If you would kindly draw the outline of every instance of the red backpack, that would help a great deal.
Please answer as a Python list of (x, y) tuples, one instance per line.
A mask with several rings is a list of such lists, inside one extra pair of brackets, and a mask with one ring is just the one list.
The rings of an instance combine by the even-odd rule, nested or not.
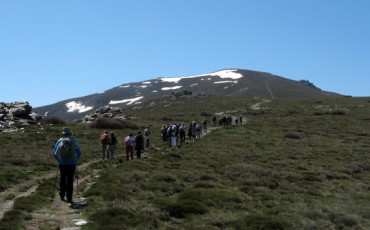
[(103, 135), (102, 133), (100, 140), (101, 140), (101, 144), (107, 144), (108, 139), (108, 135), (104, 133)]

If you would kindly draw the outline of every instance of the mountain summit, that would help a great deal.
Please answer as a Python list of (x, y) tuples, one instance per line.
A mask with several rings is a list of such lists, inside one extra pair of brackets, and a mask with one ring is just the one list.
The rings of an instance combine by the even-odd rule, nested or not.
[(108, 90), (103, 93), (98, 93), (82, 97), (64, 100), (51, 105), (35, 108), (36, 113), (47, 115), (54, 115), (66, 120), (79, 119), (99, 108), (106, 106), (114, 106), (123, 108), (125, 106), (138, 104), (148, 100), (155, 99), (164, 96), (178, 93), (187, 94), (210, 94), (234, 96), (259, 97), (268, 98), (317, 98), (322, 97), (339, 96), (337, 94), (320, 90), (311, 83), (307, 81), (296, 81), (292, 80), (268, 73), (248, 70), (236, 69), (225, 69), (212, 73), (192, 76), (176, 77), (161, 77), (140, 82), (125, 84)]

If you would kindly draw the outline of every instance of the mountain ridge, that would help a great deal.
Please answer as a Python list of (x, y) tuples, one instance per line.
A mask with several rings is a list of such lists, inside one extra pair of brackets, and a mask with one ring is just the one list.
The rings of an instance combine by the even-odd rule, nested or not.
[(163, 96), (170, 95), (175, 92), (187, 91), (193, 94), (209, 94), (233, 96), (256, 97), (267, 98), (271, 99), (278, 98), (314, 98), (340, 96), (339, 94), (323, 91), (306, 80), (298, 81), (293, 80), (269, 73), (265, 72), (240, 69), (224, 69), (210, 73), (192, 76), (174, 77), (159, 77), (139, 82), (128, 83), (117, 86), (107, 90), (102, 93), (97, 93), (81, 97), (68, 99), (50, 105), (34, 108), (36, 112), (45, 116), (50, 115), (57, 116), (63, 119), (68, 120), (82, 119), (86, 115), (93, 112), (97, 109), (107, 106), (114, 106), (122, 108), (133, 105), (139, 104), (145, 101), (159, 98)]

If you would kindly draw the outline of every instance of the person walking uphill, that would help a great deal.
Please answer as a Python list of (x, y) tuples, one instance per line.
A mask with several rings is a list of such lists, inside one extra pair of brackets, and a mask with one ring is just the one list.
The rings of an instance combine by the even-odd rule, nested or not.
[[(107, 148), (108, 136), (107, 131), (104, 131), (101, 136), (100, 138), (101, 142), (102, 152), (102, 159), (104, 160), (107, 154)], [(108, 156), (107, 157), (108, 159)]]
[(116, 138), (113, 131), (112, 133), (111, 131), (110, 136), (108, 139), (107, 146), (107, 154), (108, 154), (107, 158), (111, 160), (114, 158), (114, 154), (116, 149), (117, 149), (117, 143), (118, 143)]
[(137, 158), (141, 158), (141, 153), (144, 147), (144, 139), (141, 133), (141, 131), (138, 131), (137, 135), (135, 137), (135, 147)]
[(76, 169), (76, 165), (81, 155), (81, 151), (77, 140), (72, 137), (73, 133), (67, 126), (63, 130), (62, 136), (56, 143), (53, 150), (53, 155), (58, 162), (60, 171), (60, 193), (59, 193), (61, 200), (65, 200), (65, 195), (67, 199), (67, 202), (72, 203), (73, 191), (73, 180)]
[(144, 131), (145, 144), (145, 148), (148, 148), (150, 143), (151, 136), (151, 132), (149, 127), (147, 127)]
[(129, 159), (133, 160), (133, 146), (135, 141), (135, 137), (134, 139), (133, 134), (130, 133), (126, 138), (125, 136), (124, 143), (126, 147), (125, 149), (126, 151), (126, 160), (129, 161)]

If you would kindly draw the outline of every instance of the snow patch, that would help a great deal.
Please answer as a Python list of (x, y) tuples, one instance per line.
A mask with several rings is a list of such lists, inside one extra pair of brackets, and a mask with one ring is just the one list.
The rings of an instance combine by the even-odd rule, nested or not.
[(81, 103), (73, 101), (70, 102), (65, 104), (67, 107), (68, 108), (67, 112), (74, 112), (83, 113), (92, 109), (94, 108), (90, 106), (87, 106), (81, 104)]
[(219, 82), (214, 82), (214, 84), (221, 84), (230, 83), (234, 83), (235, 84), (239, 82), (237, 81), (217, 81)]
[(122, 85), (118, 88), (127, 88), (131, 87), (131, 85)]
[(198, 84), (198, 83), (194, 83), (189, 86), (192, 87), (199, 85)]
[(149, 86), (145, 85), (142, 85), (138, 87), (144, 88), (147, 88)]
[(172, 87), (164, 87), (160, 89), (164, 91), (169, 90), (173, 90), (178, 89), (184, 87), (182, 86), (176, 86)]
[(146, 82), (142, 82), (142, 84), (151, 84), (151, 82), (149, 81), (144, 81)]
[(112, 100), (108, 103), (111, 104), (116, 104), (127, 103), (127, 105), (129, 105), (144, 98), (145, 97), (141, 96), (139, 97), (128, 99), (121, 100), (119, 101), (114, 101)]
[(156, 93), (159, 91), (155, 90), (151, 92)]
[[(222, 70), (220, 71), (215, 72), (208, 74), (196, 75), (192, 76), (178, 77), (171, 77), (173, 78), (165, 77), (161, 77), (158, 79), (162, 81), (163, 82), (177, 83), (176, 84), (181, 80), (184, 79), (192, 78), (195, 78), (207, 76), (218, 76), (223, 79), (226, 78), (234, 79), (239, 79), (243, 77), (243, 75), (239, 73), (237, 73), (237, 70)], [(212, 78), (208, 78), (209, 81)], [(203, 80), (205, 79), (200, 79)]]

